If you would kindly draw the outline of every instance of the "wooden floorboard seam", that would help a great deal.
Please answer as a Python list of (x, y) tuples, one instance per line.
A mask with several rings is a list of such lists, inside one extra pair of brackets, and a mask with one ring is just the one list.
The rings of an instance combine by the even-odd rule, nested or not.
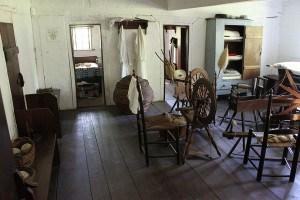
[(118, 150), (125, 165), (129, 173), (130, 177), (132, 180), (134, 184), (134, 186), (135, 186), (138, 193), (140, 199), (143, 199), (141, 194), (139, 190), (138, 191), (138, 187), (136, 183), (135, 179), (134, 179), (132, 174), (124, 157), (125, 157), (121, 150), (120, 146), (122, 145), (118, 143), (120, 142), (115, 138), (114, 134), (113, 136), (112, 136), (114, 140), (115, 140), (118, 145), (116, 146), (118, 146)]
[[(87, 155), (86, 142), (86, 134), (84, 131), (82, 135), (83, 137), (84, 150), (85, 154), (85, 159), (87, 170), (89, 182), (90, 195), (92, 200), (93, 200), (93, 194), (91, 184), (91, 180), (89, 166), (87, 159)], [(86, 116), (85, 118), (87, 118), (87, 113), (84, 113), (85, 117)], [(87, 121), (86, 119), (85, 122)]]
[[(112, 199), (111, 189), (109, 184), (108, 183), (107, 173), (106, 171), (103, 163), (104, 163), (101, 153), (99, 145), (99, 142), (96, 136), (95, 129), (91, 115), (89, 115), (92, 129), (94, 138), (96, 142), (97, 146), (98, 153), (101, 161), (101, 166), (103, 170), (105, 178), (106, 185), (109, 193), (109, 198)], [(101, 128), (102, 126), (101, 122), (100, 124), (99, 124)]]

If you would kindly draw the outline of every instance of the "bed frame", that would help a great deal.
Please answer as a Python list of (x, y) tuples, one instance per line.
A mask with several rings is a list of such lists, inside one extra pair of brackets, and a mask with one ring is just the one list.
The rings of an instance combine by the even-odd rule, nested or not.
[(89, 62), (90, 63), (98, 63), (97, 60), (98, 62), (98, 57), (96, 56), (88, 56), (86, 57), (74, 57), (74, 64), (83, 63)]

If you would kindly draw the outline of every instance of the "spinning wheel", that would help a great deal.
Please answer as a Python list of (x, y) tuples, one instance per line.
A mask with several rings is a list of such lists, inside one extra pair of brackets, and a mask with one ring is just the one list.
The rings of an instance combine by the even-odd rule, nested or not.
[(195, 83), (193, 87), (192, 102), (192, 104), (195, 110), (194, 111), (195, 113), (194, 120), (196, 120), (198, 125), (197, 128), (202, 128), (207, 126), (214, 120), (216, 112), (216, 100), (212, 84), (208, 80), (204, 78), (199, 78)]
[(200, 67), (193, 69), (187, 77), (186, 83), (186, 95), (189, 101), (191, 101), (191, 96), (193, 89), (194, 85), (198, 79), (203, 78), (207, 80), (209, 80), (208, 74), (205, 69), (204, 69)]
[(193, 89), (192, 98), (190, 102), (192, 105), (192, 107), (182, 108), (181, 112), (187, 121), (187, 125), (191, 127), (190, 132), (191, 133), (187, 133), (187, 139), (184, 156), (188, 155), (189, 153), (190, 146), (192, 142), (192, 135), (195, 130), (203, 127), (206, 131), (211, 143), (215, 149), (218, 155), (221, 156), (221, 154), (215, 142), (209, 129), (209, 124), (213, 122), (215, 117), (216, 111), (216, 100), (213, 85), (210, 81), (205, 78), (198, 78), (193, 85)]

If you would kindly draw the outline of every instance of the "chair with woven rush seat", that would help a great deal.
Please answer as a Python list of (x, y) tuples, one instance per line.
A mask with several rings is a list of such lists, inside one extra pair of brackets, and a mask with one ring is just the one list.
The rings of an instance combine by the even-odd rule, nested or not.
[[(280, 104), (285, 105), (290, 103), (290, 99), (286, 98), (278, 98), (272, 97), (272, 91), (268, 101), (267, 112), (265, 122), (265, 128), (264, 132), (254, 132), (251, 130), (249, 131), (249, 135), (247, 139), (247, 144), (245, 153), (244, 158), (244, 164), (248, 164), (248, 160), (252, 164), (257, 171), (257, 181), (261, 181), (262, 177), (289, 177), (289, 181), (293, 182), (295, 178), (299, 154), (300, 148), (300, 137), (299, 130), (300, 115), (291, 113), (287, 114), (272, 114), (272, 106), (276, 104)], [(287, 165), (290, 170), (290, 175), (283, 175), (263, 174), (264, 164), (266, 160), (273, 161), (280, 161), (282, 165)], [(267, 158), (266, 155), (267, 148), (283, 148), (283, 153), (282, 157), (278, 158)], [(290, 167), (289, 160), (287, 159), (289, 151), (292, 155), (292, 164)], [(249, 156), (250, 150), (259, 158), (254, 158)], [(257, 144), (252, 144), (251, 141), (254, 136), (257, 140)], [(259, 162), (257, 167), (253, 160), (258, 160)], [(254, 148), (261, 148), (260, 152)]]
[[(180, 164), (180, 133), (180, 129), (186, 127), (186, 122), (184, 118), (180, 116), (172, 114), (166, 113), (149, 117), (145, 117), (144, 109), (143, 104), (143, 96), (141, 91), (138, 76), (137, 81), (138, 99), (140, 108), (137, 114), (137, 122), (139, 141), (139, 146), (141, 151), (144, 152), (145, 156), (146, 165), (149, 166), (149, 158), (159, 158), (176, 157), (177, 161), (177, 164)], [(172, 154), (156, 155), (150, 155), (149, 150), (149, 145), (159, 145), (159, 144), (168, 146), (172, 152)], [(161, 141), (149, 141), (148, 137), (150, 133), (157, 133), (165, 139)]]

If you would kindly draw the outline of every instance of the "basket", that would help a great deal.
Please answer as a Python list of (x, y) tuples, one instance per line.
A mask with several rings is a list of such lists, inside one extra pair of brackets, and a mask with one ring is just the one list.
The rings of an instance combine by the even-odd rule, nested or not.
[(33, 141), (30, 138), (26, 137), (22, 137), (15, 139), (12, 144), (13, 149), (14, 148), (18, 148), (21, 149), (22, 145), (28, 143), (32, 145), (32, 148), (27, 152), (26, 153), (22, 152), (19, 154), (15, 155), (16, 163), (19, 168), (22, 167), (29, 167), (33, 164), (35, 157), (35, 145)]

